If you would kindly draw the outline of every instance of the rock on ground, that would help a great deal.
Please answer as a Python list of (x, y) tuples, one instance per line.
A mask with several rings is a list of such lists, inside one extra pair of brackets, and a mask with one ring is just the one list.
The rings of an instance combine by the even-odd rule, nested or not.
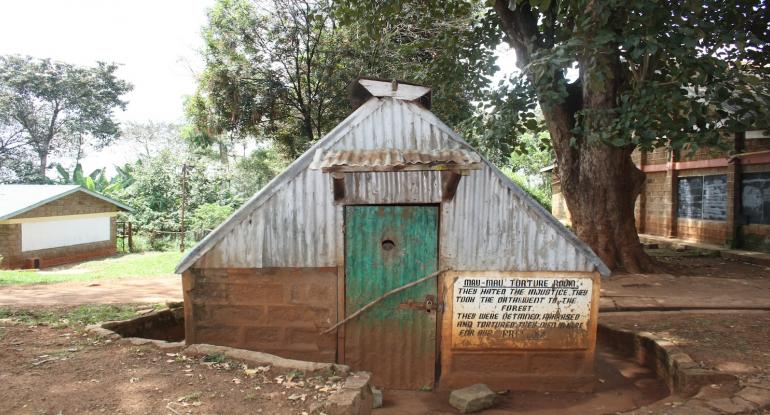
[(484, 384), (476, 384), (468, 387), (452, 391), (450, 395), (449, 403), (458, 410), (463, 413), (470, 413), (480, 411), (494, 405), (498, 395)]

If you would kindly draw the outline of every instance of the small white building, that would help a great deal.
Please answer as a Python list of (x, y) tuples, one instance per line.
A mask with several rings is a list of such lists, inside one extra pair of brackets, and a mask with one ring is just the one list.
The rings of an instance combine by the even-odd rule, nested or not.
[(129, 207), (119, 202), (76, 185), (0, 185), (0, 268), (36, 268), (47, 267), (116, 254), (116, 228), (115, 217), (121, 211), (131, 211)]

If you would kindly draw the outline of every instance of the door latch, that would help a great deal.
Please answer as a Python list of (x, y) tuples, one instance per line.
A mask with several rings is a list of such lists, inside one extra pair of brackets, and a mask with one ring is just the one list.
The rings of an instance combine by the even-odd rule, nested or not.
[(423, 311), (427, 312), (436, 311), (443, 311), (443, 304), (439, 303), (434, 295), (426, 295), (424, 301), (421, 302), (409, 299), (407, 302), (399, 304), (399, 308), (404, 309), (410, 309)]

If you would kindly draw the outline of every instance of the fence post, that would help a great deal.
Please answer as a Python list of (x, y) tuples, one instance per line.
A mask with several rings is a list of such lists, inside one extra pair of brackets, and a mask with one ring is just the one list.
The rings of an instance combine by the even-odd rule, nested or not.
[(132, 235), (133, 236), (132, 224), (129, 220), (129, 222), (127, 222), (128, 227), (127, 231), (128, 243), (128, 248), (129, 252), (133, 252), (134, 250)]

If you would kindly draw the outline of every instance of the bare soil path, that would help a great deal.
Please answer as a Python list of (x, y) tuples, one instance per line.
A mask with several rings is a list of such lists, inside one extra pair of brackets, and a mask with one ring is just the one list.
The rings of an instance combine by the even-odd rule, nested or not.
[[(600, 346), (597, 351), (595, 366), (596, 381), (594, 393), (562, 392), (510, 392), (500, 397), (498, 404), (494, 407), (479, 413), (486, 415), (524, 414), (533, 415), (583, 415), (614, 414), (631, 410), (665, 398), (669, 394), (665, 384), (657, 379), (652, 371), (618, 355), (610, 349)], [(384, 391), (384, 407), (375, 411), (376, 415), (450, 415), (459, 413), (448, 404), (449, 392), (389, 391)]]
[(62, 305), (97, 304), (156, 303), (161, 303), (167, 301), (181, 301), (182, 297), (181, 277), (177, 275), (168, 276), (128, 278), (118, 279), (34, 285), (0, 287), (0, 305), (11, 306), (21, 306), (34, 305), (39, 306)]
[(61, 327), (31, 326), (0, 320), (0, 402), (0, 414), (257, 414), (300, 414), (308, 412), (313, 403), (324, 399), (338, 387), (339, 381), (331, 378), (305, 378), (298, 374), (279, 373), (269, 367), (244, 369), (242, 364), (220, 360), (206, 362), (146, 346), (136, 346), (90, 338), (80, 331), (81, 327)]
[(733, 260), (711, 255), (702, 255), (698, 252), (679, 253), (671, 250), (658, 249), (651, 251), (658, 261), (663, 272), (656, 274), (639, 274), (617, 273), (601, 282), (601, 312), (622, 311), (709, 309), (745, 309), (770, 310), (770, 267)]

